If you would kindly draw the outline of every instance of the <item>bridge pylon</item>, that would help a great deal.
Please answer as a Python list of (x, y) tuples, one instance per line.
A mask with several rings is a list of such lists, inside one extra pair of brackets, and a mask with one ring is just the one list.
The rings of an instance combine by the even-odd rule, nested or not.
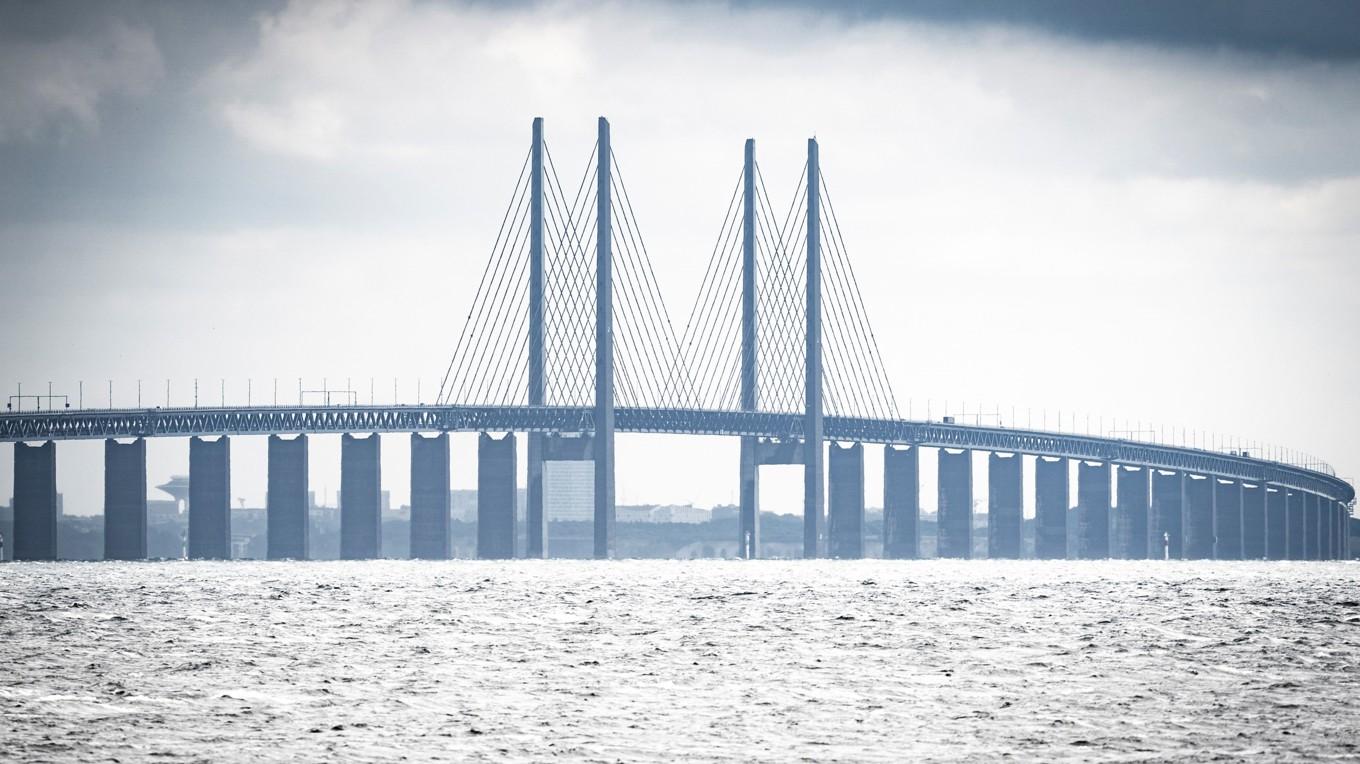
[(597, 152), (595, 362), (594, 455), (594, 555), (598, 560), (612, 557), (615, 524), (614, 373), (612, 276), (611, 160), (610, 133), (608, 120), (601, 115), (598, 122)]

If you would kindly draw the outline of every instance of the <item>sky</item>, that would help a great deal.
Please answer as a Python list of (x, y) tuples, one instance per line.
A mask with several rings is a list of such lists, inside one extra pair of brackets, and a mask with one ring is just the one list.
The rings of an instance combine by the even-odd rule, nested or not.
[[(377, 2), (137, 3), (0, 3), (0, 384), (7, 395), (53, 390), (101, 407), (136, 405), (139, 379), (144, 405), (191, 403), (196, 378), (200, 404), (261, 402), (305, 388), (348, 386), (380, 401), (434, 399), (539, 116), (565, 176), (579, 177), (604, 114), (670, 314), (689, 313), (750, 136), (777, 206), (797, 185), (808, 137), (818, 137), (822, 166), (900, 409), (917, 417), (989, 409), (1018, 424), (1076, 419), (1076, 427), (1215, 433), (1315, 454), (1349, 479), (1360, 475), (1360, 303), (1353, 294), (1360, 266), (1360, 10), (1350, 3), (845, 3), (828, 10), (815, 3), (472, 3), (381, 0)], [(728, 439), (619, 436), (619, 502), (734, 503), (738, 446)], [(58, 470), (67, 513), (102, 511), (102, 444), (61, 443)], [(233, 493), (253, 507), (264, 504), (264, 438), (233, 441)], [(339, 437), (313, 439), (312, 488), (332, 496), (339, 485)], [(406, 439), (384, 437), (383, 480), (397, 505), (409, 496)], [(802, 491), (796, 471), (774, 469), (761, 487), (765, 510), (797, 511)], [(150, 441), (150, 484), (187, 472), (187, 441)], [(475, 436), (455, 437), (454, 486), (475, 485)], [(12, 494), (12, 446), (0, 444), (0, 502)], [(880, 461), (871, 454), (866, 472), (871, 505), (881, 490)]]

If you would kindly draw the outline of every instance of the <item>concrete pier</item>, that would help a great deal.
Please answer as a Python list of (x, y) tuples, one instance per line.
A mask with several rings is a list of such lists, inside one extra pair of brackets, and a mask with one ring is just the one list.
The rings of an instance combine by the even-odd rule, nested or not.
[(1345, 559), (1345, 539), (1346, 525), (1345, 518), (1346, 506), (1338, 500), (1335, 504), (1337, 516), (1337, 521), (1335, 534), (1335, 539), (1336, 559)]
[(1215, 479), (1211, 477), (1187, 475), (1183, 484), (1182, 516), (1183, 520), (1183, 559), (1212, 559), (1214, 554)]
[(1110, 464), (1079, 461), (1078, 466), (1078, 558), (1083, 559), (1102, 559), (1110, 557), (1109, 543), (1111, 503), (1111, 483)]
[(189, 559), (231, 559), (231, 547), (230, 438), (222, 436), (213, 441), (197, 437), (190, 438), (189, 449), (188, 547), (187, 552)]
[(516, 497), (517, 452), (515, 434), (509, 433), (498, 439), (487, 433), (480, 433), (478, 441), (477, 552), (479, 559), (509, 559), (515, 557), (515, 542), (517, 534)]
[(1303, 504), (1304, 512), (1303, 547), (1303, 560), (1319, 560), (1319, 498), (1316, 494), (1304, 493)]
[(919, 472), (919, 447), (900, 448), (889, 445), (884, 447), (884, 543), (883, 556), (887, 559), (916, 559), (920, 557), (919, 542), (920, 489)]
[(968, 450), (952, 453), (946, 449), (940, 448), (938, 455), (937, 557), (970, 559), (972, 550), (972, 452)]
[[(1149, 557), (1150, 535), (1149, 526), (1151, 478), (1149, 468), (1120, 466), (1116, 468), (1116, 482), (1117, 506), (1114, 513), (1113, 556), (1122, 559), (1145, 559)], [(1160, 552), (1161, 546), (1159, 542), (1156, 550)]]
[(111, 438), (105, 441), (104, 560), (139, 560), (147, 558), (147, 507), (146, 442), (142, 437), (124, 445)]
[(56, 560), (58, 556), (58, 500), (56, 482), (56, 446), (54, 441), (48, 441), (40, 445), (30, 445), (20, 442), (14, 445), (13, 527), (12, 560)]
[(1287, 560), (1300, 560), (1305, 559), (1305, 520), (1304, 493), (1296, 490), (1290, 490), (1287, 494), (1287, 534), (1286, 538)]
[(1149, 554), (1155, 559), (1181, 559), (1183, 555), (1183, 491), (1184, 473), (1158, 470), (1151, 470), (1152, 494), (1150, 515)]
[(1018, 454), (1000, 454), (994, 452), (988, 455), (988, 557), (994, 559), (1017, 559), (1021, 558), (1023, 514), (1023, 457)]
[(1220, 560), (1242, 560), (1242, 534), (1243, 490), (1240, 482), (1223, 480), (1215, 478), (1214, 483), (1215, 496), (1214, 501), (1214, 558)]
[(1035, 554), (1038, 559), (1065, 559), (1067, 555), (1067, 518), (1069, 501), (1070, 481), (1069, 464), (1067, 458), (1055, 458), (1037, 457), (1035, 465), (1036, 506), (1036, 537)]
[(1319, 560), (1331, 560), (1331, 537), (1334, 520), (1330, 499), (1323, 497), (1319, 497)]
[(545, 559), (548, 555), (548, 517), (544, 504), (544, 474), (543, 441), (546, 433), (530, 432), (526, 434), (526, 535), (525, 558)]
[(738, 532), (739, 556), (744, 559), (756, 559), (759, 555), (760, 544), (759, 521), (759, 465), (757, 459), (756, 437), (745, 436), (740, 439), (739, 474), (739, 525)]
[(828, 455), (828, 489), (829, 493), (828, 540), (828, 553), (832, 558), (847, 559), (859, 559), (864, 557), (864, 521), (865, 509), (863, 445), (859, 442), (845, 448), (832, 441)]
[(267, 501), (267, 557), (272, 560), (287, 559), (305, 560), (309, 555), (310, 521), (309, 514), (308, 439), (306, 435), (299, 435), (289, 440), (276, 435), (271, 435), (268, 440)]
[(1334, 559), (1344, 559), (1344, 537), (1345, 529), (1344, 516), (1345, 506), (1339, 501), (1333, 501), (1334, 515), (1333, 548)]
[(1288, 558), (1287, 492), (1284, 488), (1267, 487), (1265, 498), (1266, 508), (1265, 557), (1271, 560), (1283, 560)]
[(428, 437), (412, 432), (411, 444), (410, 558), (415, 559), (447, 559), (450, 554), (449, 526), (450, 520), (450, 449), (448, 432)]
[(1331, 546), (1334, 524), (1334, 513), (1331, 500), (1319, 497), (1319, 559), (1326, 560), (1334, 559)]
[(1266, 558), (1266, 535), (1267, 521), (1266, 512), (1267, 490), (1264, 483), (1243, 484), (1242, 507), (1242, 559), (1258, 560)]
[(380, 436), (375, 433), (361, 439), (347, 433), (341, 439), (341, 479), (340, 518), (341, 522), (340, 557), (345, 560), (373, 559), (382, 557)]

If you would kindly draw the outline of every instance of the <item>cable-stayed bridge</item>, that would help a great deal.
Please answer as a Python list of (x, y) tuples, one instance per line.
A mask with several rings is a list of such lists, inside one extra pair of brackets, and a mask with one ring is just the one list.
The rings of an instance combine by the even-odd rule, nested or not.
[[(1027, 456), (1034, 463), (1035, 552), (1038, 557), (1126, 558), (1325, 559), (1348, 557), (1353, 488), (1324, 467), (1287, 464), (1242, 451), (1227, 453), (1116, 438), (901, 418), (813, 140), (797, 187), (786, 207), (772, 204), (750, 139), (696, 299), (679, 332), (665, 304), (605, 119), (601, 118), (596, 146), (579, 181), (564, 183), (544, 138), (542, 119), (533, 122), (532, 138), (463, 328), (458, 336), (434, 406), (281, 406), (16, 412), (0, 415), (0, 440), (15, 442), (15, 557), (56, 558), (56, 440), (105, 438), (105, 557), (130, 560), (146, 556), (146, 437), (190, 437), (189, 555), (227, 558), (230, 548), (230, 435), (269, 435), (268, 546), (270, 558), (308, 557), (307, 434), (342, 433), (341, 555), (358, 559), (381, 554), (380, 433), (411, 433), (412, 556), (448, 557), (450, 432), (478, 432), (478, 553), (486, 558), (516, 556), (516, 432), (527, 435), (527, 556), (550, 555), (542, 465), (555, 460), (593, 463), (594, 551), (602, 559), (613, 555), (616, 432), (726, 435), (740, 438), (738, 544), (744, 557), (760, 556), (759, 466), (800, 463), (804, 472), (804, 556), (863, 557), (865, 443), (884, 444), (884, 557), (919, 556), (921, 448), (938, 448), (938, 554), (968, 558), (973, 550), (973, 451), (988, 451), (988, 550), (991, 557), (1020, 557)], [(1069, 534), (1070, 460), (1077, 461), (1077, 527)]]

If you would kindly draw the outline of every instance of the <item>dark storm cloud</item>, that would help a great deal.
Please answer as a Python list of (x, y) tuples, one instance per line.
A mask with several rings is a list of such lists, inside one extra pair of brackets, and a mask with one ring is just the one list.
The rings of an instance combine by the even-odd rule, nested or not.
[(896, 18), (951, 24), (987, 23), (1023, 26), (1090, 41), (1129, 42), (1192, 48), (1228, 48), (1246, 52), (1340, 59), (1360, 58), (1360, 3), (1343, 0), (1141, 0), (1137, 2), (1100, 2), (1089, 0), (914, 0), (906, 3), (889, 0), (849, 0), (837, 3), (807, 2), (803, 0), (733, 0), (737, 7), (788, 7), (818, 10), (857, 20)]

